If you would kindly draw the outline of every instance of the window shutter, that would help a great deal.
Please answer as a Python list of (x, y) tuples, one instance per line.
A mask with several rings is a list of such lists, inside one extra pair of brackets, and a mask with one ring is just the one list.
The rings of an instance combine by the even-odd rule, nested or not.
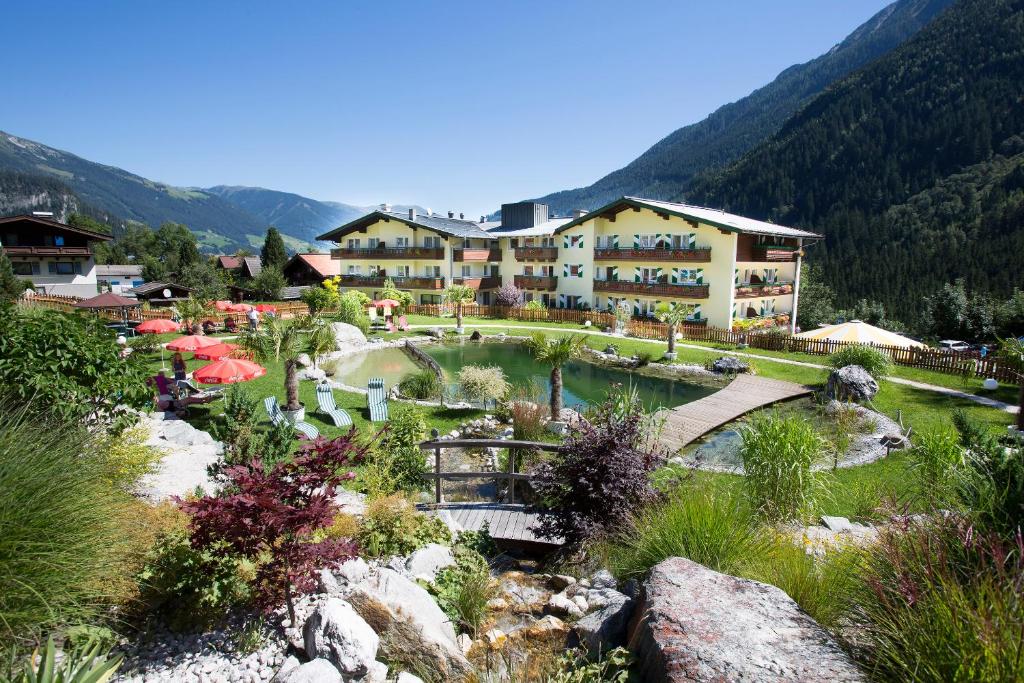
[(687, 238), (687, 242), (688, 248), (693, 249), (696, 247), (696, 233), (690, 233)]
[(696, 269), (696, 284), (700, 285), (704, 284), (704, 269)]
[(618, 249), (619, 247), (619, 243), (618, 234), (616, 234), (611, 236), (610, 241), (611, 239), (611, 248), (614, 249)]
[(563, 264), (563, 277), (568, 277), (569, 275), (569, 265), (567, 264)]
[(640, 283), (641, 281), (641, 268), (639, 267), (634, 267), (634, 283)]
[(638, 234), (634, 234), (634, 241), (633, 245), (634, 249), (639, 249), (640, 247), (640, 235)]
[(662, 275), (662, 268), (660, 267), (656, 267), (655, 270), (655, 279), (660, 282), (660, 279)]
[(618, 266), (613, 266), (609, 268), (609, 279), (613, 281), (618, 281)]
[(578, 277), (582, 279), (584, 277), (583, 268), (583, 264), (578, 264)]
[(671, 275), (671, 284), (679, 284), (679, 268), (673, 267)]
[(672, 248), (672, 234), (665, 234), (662, 243), (663, 248), (670, 249)]
[(561, 308), (565, 308), (565, 301), (566, 299), (564, 294), (559, 294), (558, 297), (558, 307)]
[(633, 305), (633, 312), (634, 316), (639, 317), (641, 313), (640, 302), (638, 299), (635, 299)]
[[(701, 304), (696, 304), (693, 309), (692, 316), (691, 316), (693, 320), (701, 320), (702, 309)], [(735, 311), (735, 303), (733, 307)]]
[(31, 263), (32, 274), (36, 275), (40, 274), (40, 266), (39, 262), (36, 261)]
[(567, 235), (563, 235), (563, 248), (569, 249), (569, 236)]
[(735, 270), (734, 268), (734, 286), (739, 286), (740, 282), (739, 271), (737, 267)]
[(662, 235), (660, 233), (656, 233), (655, 237), (655, 241), (654, 243), (656, 247), (661, 248), (663, 245), (662, 239)]

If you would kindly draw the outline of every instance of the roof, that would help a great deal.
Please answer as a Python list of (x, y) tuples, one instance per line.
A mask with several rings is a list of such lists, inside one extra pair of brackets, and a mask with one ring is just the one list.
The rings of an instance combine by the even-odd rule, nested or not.
[(136, 265), (128, 265), (108, 264), (106, 265), (96, 265), (96, 272), (97, 276), (128, 275), (141, 275), (143, 267)]
[(481, 224), (471, 220), (444, 217), (440, 216), (415, 214), (414, 218), (410, 219), (408, 212), (388, 212), (377, 210), (321, 235), (316, 239), (323, 240), (337, 241), (345, 235), (361, 230), (381, 220), (389, 221), (396, 220), (412, 227), (426, 229), (444, 235), (465, 238), (476, 238), (489, 239), (493, 237), (480, 227)]
[(923, 343), (881, 328), (869, 324), (859, 320), (851, 320), (846, 322), (832, 325), (823, 326), (817, 329), (798, 333), (796, 337), (807, 339), (824, 340), (875, 345), (905, 347), (926, 347)]
[(17, 215), (0, 218), (0, 225), (25, 221), (45, 226), (83, 235), (91, 239), (100, 240), (112, 240), (113, 236), (109, 234), (99, 233), (89, 230), (68, 225), (52, 219), (37, 216), (27, 215)]
[(281, 295), (280, 297), (282, 301), (297, 300), (301, 297), (302, 292), (312, 287), (308, 286), (295, 286), (293, 287), (284, 287), (281, 291)]
[(757, 220), (714, 209), (664, 201), (625, 196), (606, 205), (571, 221), (558, 228), (555, 232), (559, 233), (610, 212), (616, 213), (629, 207), (644, 208), (657, 212), (707, 224), (727, 231), (746, 234), (770, 235), (783, 237), (822, 238), (820, 234)]
[(129, 293), (131, 293), (144, 296), (166, 288), (173, 288), (187, 292), (191, 291), (190, 288), (173, 283), (165, 282), (148, 282), (128, 290)]
[(295, 254), (288, 262), (285, 266), (286, 271), (293, 263), (301, 261), (320, 276), (324, 278), (330, 277), (341, 274), (341, 261), (332, 258), (330, 254), (310, 253), (304, 254)]
[(260, 257), (251, 256), (242, 258), (242, 260), (244, 267), (248, 272), (251, 277), (257, 277), (262, 272), (262, 262)]
[(106, 292), (97, 296), (75, 303), (74, 306), (80, 308), (98, 309), (107, 308), (120, 308), (141, 306), (141, 302), (118, 295), (110, 292)]
[(573, 220), (572, 218), (566, 217), (561, 218), (552, 218), (545, 222), (526, 228), (518, 228), (502, 229), (499, 224), (492, 224), (496, 226), (487, 231), (491, 237), (520, 237), (541, 236), (554, 235), (557, 229)]
[(222, 256), (218, 256), (218, 264), (222, 269), (233, 270), (241, 266), (242, 257), (220, 255)]

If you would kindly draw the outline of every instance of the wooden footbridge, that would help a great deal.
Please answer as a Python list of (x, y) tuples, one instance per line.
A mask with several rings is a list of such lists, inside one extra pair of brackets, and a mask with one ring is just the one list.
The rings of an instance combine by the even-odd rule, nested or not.
[(723, 389), (707, 397), (670, 409), (659, 411), (658, 415), (664, 419), (660, 441), (663, 448), (673, 454), (705, 434), (751, 411), (779, 402), (812, 394), (812, 389), (791, 382), (745, 374), (741, 374)]

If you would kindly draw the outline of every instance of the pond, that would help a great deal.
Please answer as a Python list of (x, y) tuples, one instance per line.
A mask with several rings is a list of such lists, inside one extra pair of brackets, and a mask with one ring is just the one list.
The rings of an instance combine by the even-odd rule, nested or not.
[[(647, 407), (673, 407), (694, 401), (716, 392), (719, 388), (684, 381), (646, 376), (575, 360), (563, 368), (563, 397), (566, 408), (601, 402), (612, 385), (617, 383), (635, 387)], [(466, 343), (430, 345), (420, 347), (440, 365), (453, 387), (459, 370), (466, 365), (496, 366), (501, 368), (510, 382), (517, 386), (536, 386), (537, 400), (548, 400), (550, 369), (535, 361), (528, 349), (519, 344), (483, 343)]]
[(383, 378), (388, 389), (399, 382), (406, 376), (422, 369), (402, 348), (386, 348), (384, 349), (363, 351), (346, 357), (339, 362), (333, 379), (346, 385), (358, 388), (365, 388), (370, 378), (377, 377)]

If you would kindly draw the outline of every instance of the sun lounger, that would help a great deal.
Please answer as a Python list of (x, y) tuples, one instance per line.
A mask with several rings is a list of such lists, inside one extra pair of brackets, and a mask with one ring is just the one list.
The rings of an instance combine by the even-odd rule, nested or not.
[(179, 389), (185, 393), (185, 397), (191, 402), (198, 403), (207, 403), (222, 397), (225, 389), (221, 387), (202, 389), (198, 388), (188, 380), (177, 380), (176, 384)]
[(394, 333), (397, 329), (395, 325), (392, 321), (388, 320), (386, 324), (386, 328), (389, 333)]
[(368, 383), (367, 388), (367, 404), (372, 422), (383, 422), (388, 420), (388, 415), (387, 396), (385, 390), (383, 378), (371, 378)]
[[(264, 405), (272, 424), (277, 425), (284, 421), (288, 421), (279, 407), (276, 396), (271, 396), (264, 399)], [(319, 432), (315, 426), (303, 421), (290, 422), (295, 430), (301, 433), (311, 440), (319, 437)]]
[(406, 316), (403, 315), (399, 317), (397, 325), (399, 330), (403, 331), (407, 331), (409, 328), (408, 322)]
[(336, 427), (349, 426), (353, 424), (351, 416), (343, 409), (337, 407), (330, 384), (326, 383), (320, 383), (316, 389), (317, 399), (320, 413), (330, 418)]

